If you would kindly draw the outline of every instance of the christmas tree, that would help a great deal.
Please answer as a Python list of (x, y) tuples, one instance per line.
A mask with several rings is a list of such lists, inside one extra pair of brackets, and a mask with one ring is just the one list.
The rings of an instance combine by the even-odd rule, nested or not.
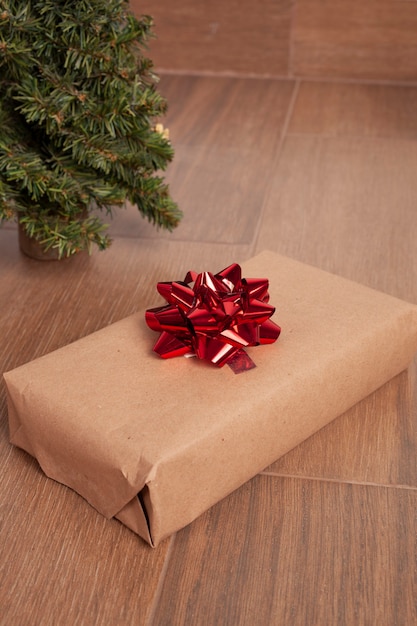
[(95, 244), (102, 250), (110, 244), (105, 225), (97, 215), (99, 209), (111, 216), (113, 210), (128, 201), (137, 206), (141, 214), (157, 226), (171, 230), (180, 220), (181, 214), (159, 172), (164, 170), (173, 156), (173, 149), (159, 121), (166, 110), (167, 102), (157, 91), (157, 78), (152, 70), (152, 61), (143, 54), (153, 26), (150, 16), (135, 18), (125, 0), (0, 0), (0, 221), (17, 218), (29, 236), (41, 242), (44, 249), (57, 248), (60, 256), (68, 256)]

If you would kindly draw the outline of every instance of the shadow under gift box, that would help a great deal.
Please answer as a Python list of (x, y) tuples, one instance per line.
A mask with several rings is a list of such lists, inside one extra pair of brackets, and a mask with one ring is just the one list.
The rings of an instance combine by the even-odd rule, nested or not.
[[(143, 311), (5, 374), (7, 388), (11, 442), (35, 456), (46, 475), (74, 489), (107, 518), (116, 517), (153, 546), (169, 535), (194, 520), (201, 513), (406, 368), (417, 349), (417, 306), (268, 251), (241, 265), (243, 277), (269, 278), (270, 303), (277, 308), (273, 318), (283, 329), (277, 343), (247, 349), (257, 367), (237, 375), (227, 366), (220, 369), (203, 361), (181, 357), (164, 361), (151, 351), (157, 335), (146, 326)], [(216, 272), (223, 268), (205, 268)]]

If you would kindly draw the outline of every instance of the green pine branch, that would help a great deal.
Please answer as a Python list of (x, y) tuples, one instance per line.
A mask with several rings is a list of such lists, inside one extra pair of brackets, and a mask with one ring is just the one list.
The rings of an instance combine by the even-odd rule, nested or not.
[(141, 214), (156, 226), (172, 230), (181, 218), (181, 212), (170, 196), (168, 187), (158, 172), (165, 170), (175, 154), (170, 143), (154, 126), (166, 111), (167, 103), (157, 90), (157, 79), (153, 73), (151, 60), (144, 53), (153, 26), (151, 17), (134, 18), (125, 0), (83, 0), (79, 2), (40, 0), (30, 2), (3, 0), (0, 10), (0, 221), (17, 216), (30, 236), (42, 242), (45, 248), (57, 247), (62, 255), (68, 255), (80, 249), (90, 249), (93, 243), (104, 249), (111, 241), (102, 233), (105, 226), (97, 217), (89, 218), (87, 214), (98, 208), (111, 215), (113, 208), (129, 201), (136, 204)]

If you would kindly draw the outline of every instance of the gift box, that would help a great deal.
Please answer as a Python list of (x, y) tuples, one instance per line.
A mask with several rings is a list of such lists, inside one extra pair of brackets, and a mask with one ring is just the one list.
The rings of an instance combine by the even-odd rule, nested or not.
[(152, 351), (156, 335), (146, 324), (143, 311), (5, 374), (8, 397), (10, 440), (36, 458), (46, 475), (74, 489), (107, 518), (116, 517), (153, 546), (182, 527), (349, 408), (406, 368), (417, 349), (417, 307), (411, 304), (318, 269), (267, 251), (241, 265), (243, 276), (269, 278), (270, 303), (277, 308), (272, 319), (283, 329), (277, 342), (246, 349), (256, 367), (238, 374), (226, 364), (222, 369), (195, 358), (162, 359)]

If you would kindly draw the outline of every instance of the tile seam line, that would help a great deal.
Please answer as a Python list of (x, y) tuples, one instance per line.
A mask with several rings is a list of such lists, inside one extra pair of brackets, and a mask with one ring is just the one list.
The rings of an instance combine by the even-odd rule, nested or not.
[(287, 138), (318, 138), (326, 140), (333, 139), (342, 140), (346, 140), (381, 141), (397, 141), (413, 143), (414, 144), (417, 136), (417, 132), (400, 134), (383, 135), (358, 133), (335, 133), (315, 131), (302, 132), (298, 131), (292, 131), (287, 134)]
[(150, 611), (145, 623), (146, 626), (153, 626), (155, 616), (162, 593), (169, 566), (174, 548), (174, 546), (176, 539), (177, 535), (176, 533), (170, 537), (170, 541), (162, 568), (160, 573), (153, 600), (152, 601)]
[[(250, 247), (253, 243), (249, 240), (233, 242), (235, 241), (206, 240), (183, 238), (172, 238), (168, 235), (166, 236), (156, 237), (151, 235), (147, 237), (142, 235), (109, 233), (112, 240), (114, 241), (118, 239), (137, 239), (143, 241), (165, 242), (179, 244), (185, 244), (213, 245), (224, 246), (230, 248), (231, 246), (242, 247)], [(97, 252), (101, 254), (101, 251)], [(111, 222), (109, 222), (110, 226)]]
[[(406, 87), (414, 88), (417, 87), (417, 78), (412, 80), (402, 80), (370, 78), (348, 77), (301, 75), (296, 74), (292, 75), (255, 74), (234, 72), (203, 71), (191, 70), (171, 70), (167, 68), (156, 68), (155, 72), (159, 77), (166, 76), (177, 76), (182, 77), (187, 76), (207, 78), (217, 78), (221, 79), (228, 78), (234, 79), (261, 80), (267, 80), (281, 82), (319, 83), (360, 85)], [(417, 0), (408, 0), (414, 2)]]
[(281, 133), (279, 148), (276, 157), (275, 162), (278, 162), (281, 158), (283, 144), (285, 140), (286, 136), (288, 136), (288, 132), (293, 115), (295, 107), (296, 101), (297, 101), (300, 89), (300, 84), (301, 84), (299, 80), (294, 80), (294, 85), (287, 111), (284, 121)]
[(289, 23), (288, 46), (288, 59), (287, 72), (289, 77), (297, 81), (297, 77), (295, 76), (293, 71), (294, 67), (295, 45), (294, 40), (294, 25), (296, 21), (296, 0), (291, 0), (289, 11)]
[(270, 177), (268, 185), (266, 185), (265, 192), (263, 197), (259, 216), (254, 233), (251, 246), (249, 247), (253, 256), (258, 248), (259, 235), (265, 212), (265, 207), (268, 202), (273, 182), (274, 175), (279, 168), (283, 153), (286, 138), (289, 136), (288, 131), (294, 111), (300, 88), (300, 82), (295, 79), (290, 100), (287, 109), (284, 121), (282, 127), (278, 143), (276, 152), (271, 160), (270, 167)]
[(417, 492), (417, 488), (410, 485), (402, 484), (390, 484), (367, 481), (360, 481), (332, 478), (308, 476), (293, 474), (288, 474), (266, 471), (262, 471), (257, 475), (279, 478), (287, 478), (320, 482), (325, 482), (349, 485), (384, 488), (391, 489), (397, 489)]

